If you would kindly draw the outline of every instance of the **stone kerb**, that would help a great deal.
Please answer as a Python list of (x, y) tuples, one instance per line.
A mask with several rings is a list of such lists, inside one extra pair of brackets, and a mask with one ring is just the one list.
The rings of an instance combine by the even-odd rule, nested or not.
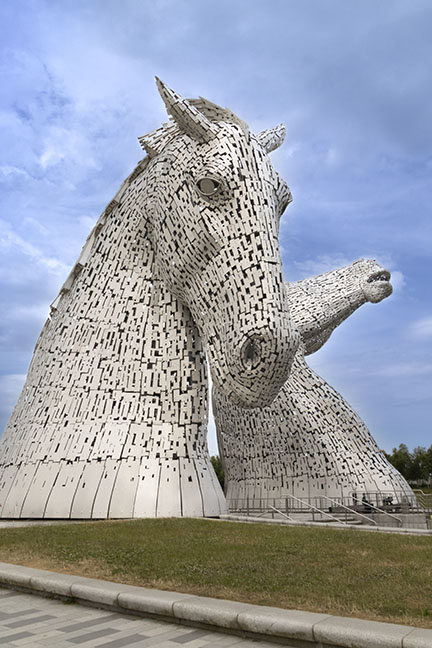
[(274, 641), (280, 644), (300, 648), (432, 648), (432, 630), (416, 628), (401, 625), (334, 616), (323, 614), (269, 607), (180, 593), (143, 588), (112, 582), (53, 572), (4, 563), (0, 563), (0, 586), (18, 589), (36, 594), (75, 601), (82, 604), (111, 609), (120, 612), (158, 618), (174, 623), (208, 628), (268, 641)]

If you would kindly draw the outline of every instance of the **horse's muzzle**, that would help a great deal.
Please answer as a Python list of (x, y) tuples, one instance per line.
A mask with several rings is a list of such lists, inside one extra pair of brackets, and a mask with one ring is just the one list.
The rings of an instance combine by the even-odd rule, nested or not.
[[(282, 332), (278, 327), (274, 330), (264, 328), (243, 333), (240, 340), (231, 339), (227, 346), (227, 363), (229, 375), (228, 381), (229, 385), (229, 397), (232, 402), (244, 408), (264, 407), (270, 405), (284, 383), (288, 378), (294, 355), (298, 345), (298, 341), (295, 330), (289, 337), (285, 328)], [(228, 384), (220, 386), (225, 392)]]

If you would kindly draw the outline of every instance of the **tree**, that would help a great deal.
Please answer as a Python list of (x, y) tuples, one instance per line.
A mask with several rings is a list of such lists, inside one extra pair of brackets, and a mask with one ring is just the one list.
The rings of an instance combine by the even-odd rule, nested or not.
[(393, 448), (392, 454), (390, 455), (389, 460), (402, 475), (407, 479), (411, 466), (412, 462), (412, 458), (407, 446), (404, 444), (400, 444), (398, 448)]
[(211, 458), (211, 462), (215, 471), (217, 477), (222, 488), (223, 490), (224, 488), (224, 481), (225, 477), (224, 472), (222, 465), (222, 462), (219, 456), (212, 456)]
[(431, 445), (426, 452), (425, 463), (427, 474), (428, 481), (432, 479), (432, 445)]
[(426, 463), (426, 448), (420, 446), (415, 448), (411, 454), (411, 464), (408, 471), (408, 479), (412, 481), (427, 481), (428, 477), (428, 473)]
[(420, 482), (429, 483), (432, 478), (432, 445), (427, 449), (421, 446), (416, 447), (411, 453), (405, 444), (400, 444), (398, 448), (393, 448), (392, 455), (382, 451), (388, 460), (409, 482)]

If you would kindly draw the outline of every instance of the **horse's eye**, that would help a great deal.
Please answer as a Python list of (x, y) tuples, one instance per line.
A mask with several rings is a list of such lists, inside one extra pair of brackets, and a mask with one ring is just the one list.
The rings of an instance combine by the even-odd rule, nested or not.
[(214, 179), (209, 177), (205, 177), (197, 181), (196, 185), (198, 190), (202, 195), (207, 196), (211, 196), (218, 192), (219, 188), (220, 190), (221, 183)]

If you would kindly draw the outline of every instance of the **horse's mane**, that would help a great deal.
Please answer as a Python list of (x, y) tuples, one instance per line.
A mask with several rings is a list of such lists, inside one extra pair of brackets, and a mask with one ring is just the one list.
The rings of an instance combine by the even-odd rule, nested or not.
[[(139, 141), (147, 156), (139, 162), (135, 168), (122, 184), (119, 190), (102, 213), (89, 235), (78, 259), (62, 287), (57, 297), (51, 305), (51, 314), (56, 310), (62, 295), (69, 291), (74, 281), (89, 258), (95, 240), (110, 213), (120, 204), (121, 197), (129, 185), (146, 170), (150, 159), (161, 153), (167, 145), (183, 132), (173, 120), (164, 124), (159, 128), (138, 138)], [(238, 125), (246, 135), (249, 131), (247, 124), (238, 117), (228, 108), (223, 108), (202, 97), (196, 99), (189, 99), (188, 102), (213, 122), (226, 122)]]
[[(145, 135), (139, 137), (138, 139), (143, 149), (151, 159), (163, 151), (165, 147), (179, 135), (181, 134), (181, 130), (175, 122), (171, 121), (165, 123), (159, 128)], [(228, 108), (223, 108), (202, 97), (186, 100), (212, 122), (226, 122), (238, 125), (243, 131), (247, 135), (249, 131), (247, 124), (236, 115)]]

